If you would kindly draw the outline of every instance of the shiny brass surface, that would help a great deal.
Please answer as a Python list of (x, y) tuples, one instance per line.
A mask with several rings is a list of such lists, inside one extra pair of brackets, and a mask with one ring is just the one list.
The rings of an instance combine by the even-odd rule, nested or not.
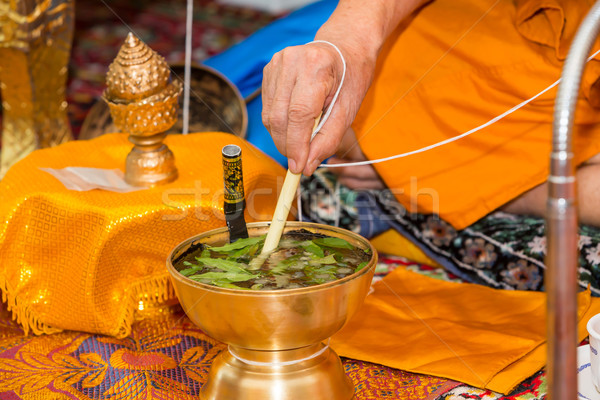
[(165, 88), (161, 94), (152, 96), (144, 100), (130, 103), (120, 103), (107, 100), (113, 122), (121, 130), (133, 136), (149, 136), (166, 131), (174, 124), (177, 119), (178, 111), (178, 97), (182, 89), (181, 85), (178, 81)]
[(14, 0), (0, 2), (0, 90), (2, 94), (2, 112), (3, 116), (2, 143), (0, 158), (0, 179), (10, 166), (37, 148), (50, 147), (72, 139), (67, 113), (67, 105), (65, 95), (68, 63), (73, 35), (74, 21), (74, 0)]
[[(200, 399), (205, 400), (219, 400), (230, 399), (241, 400), (270, 399), (285, 400), (308, 399), (347, 400), (353, 398), (354, 390), (352, 383), (344, 372), (342, 364), (336, 353), (332, 349), (327, 349), (317, 357), (295, 364), (278, 367), (276, 371), (271, 367), (249, 365), (235, 358), (230, 351), (223, 351), (214, 360), (206, 382), (202, 389)], [(264, 359), (275, 358), (281, 358), (283, 353), (288, 353), (285, 358), (298, 359), (306, 356), (297, 354), (304, 349), (295, 350), (268, 352), (253, 352)], [(312, 352), (324, 348), (322, 343), (309, 347)]]
[[(215, 244), (228, 242), (228, 228), (216, 229), (188, 239), (177, 246), (167, 259), (167, 267), (180, 302), (186, 313), (194, 323), (210, 336), (230, 345), (230, 350), (220, 355), (211, 368), (208, 382), (203, 388), (203, 399), (309, 399), (313, 400), (351, 399), (353, 394), (349, 381), (345, 376), (338, 357), (330, 348), (317, 355), (325, 340), (341, 329), (360, 307), (369, 290), (377, 260), (377, 254), (369, 242), (358, 235), (343, 229), (313, 223), (287, 222), (284, 232), (302, 228), (314, 232), (342, 238), (361, 249), (370, 249), (373, 255), (368, 265), (360, 271), (343, 279), (316, 286), (287, 290), (253, 291), (221, 288), (196, 282), (178, 273), (171, 262), (195, 243)], [(250, 237), (267, 233), (269, 222), (247, 224)], [(251, 397), (245, 397), (245, 393), (252, 393)]]
[[(166, 145), (162, 144), (165, 134), (159, 134), (150, 137), (146, 137), (144, 141), (136, 142), (136, 145), (126, 157), (126, 165), (124, 178), (129, 183), (139, 186), (152, 186), (159, 185), (174, 181), (178, 175), (173, 153)], [(149, 139), (153, 138), (157, 141), (154, 144)]]
[(179, 81), (170, 82), (170, 71), (165, 59), (152, 50), (131, 33), (129, 33), (115, 60), (110, 64), (107, 76), (107, 88), (102, 96), (109, 107), (112, 120), (119, 130), (130, 134), (129, 139), (135, 146), (126, 158), (125, 179), (130, 185), (150, 187), (173, 181), (178, 177), (173, 154), (162, 142), (168, 129), (176, 123), (178, 114), (178, 98), (183, 88)]

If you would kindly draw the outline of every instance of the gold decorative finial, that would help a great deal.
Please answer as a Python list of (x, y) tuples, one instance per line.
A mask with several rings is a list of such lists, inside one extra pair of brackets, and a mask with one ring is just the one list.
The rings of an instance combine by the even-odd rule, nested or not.
[(140, 42), (138, 38), (131, 32), (129, 32), (126, 38), (125, 43), (126, 44), (130, 47), (136, 47), (139, 43)]
[(182, 90), (181, 82), (177, 81), (170, 82), (170, 69), (165, 60), (134, 35), (129, 33), (116, 58), (110, 65), (107, 75), (107, 88), (102, 96), (109, 106), (114, 124), (120, 131), (129, 133), (129, 140), (136, 145), (127, 157), (125, 178), (128, 183), (139, 186), (153, 186), (176, 179), (177, 174), (172, 153), (162, 142), (168, 129), (176, 123), (178, 112), (178, 97)]
[(130, 100), (139, 100), (158, 93), (167, 87), (170, 74), (170, 69), (165, 59), (152, 50), (130, 32), (127, 37), (117, 56), (111, 65), (107, 74), (108, 95), (113, 99)]

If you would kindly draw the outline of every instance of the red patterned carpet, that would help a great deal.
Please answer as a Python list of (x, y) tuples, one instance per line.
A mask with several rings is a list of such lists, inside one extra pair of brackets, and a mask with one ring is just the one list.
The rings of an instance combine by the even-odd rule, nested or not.
[[(221, 350), (226, 349), (225, 345), (210, 338), (191, 323), (178, 307), (136, 323), (129, 338), (121, 339), (78, 332), (68, 332), (39, 336), (25, 336), (17, 324), (10, 319), (10, 313), (0, 304), (0, 400), (28, 399), (35, 400), (58, 399), (77, 399), (144, 400), (165, 399), (178, 400), (198, 398), (200, 388), (206, 381), (211, 362)], [(401, 371), (366, 362), (344, 359), (343, 364), (345, 371), (355, 385), (355, 400), (394, 399), (433, 400), (454, 388), (461, 387), (459, 382)], [(399, 265), (398, 263), (380, 264), (380, 277)]]

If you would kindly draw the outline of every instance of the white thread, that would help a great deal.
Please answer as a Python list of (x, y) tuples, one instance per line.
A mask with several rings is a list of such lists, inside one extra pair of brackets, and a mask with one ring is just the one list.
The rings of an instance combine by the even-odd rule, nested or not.
[(184, 74), (184, 87), (182, 133), (184, 135), (188, 134), (189, 128), (189, 113), (190, 93), (191, 71), (192, 35), (193, 7), (193, 0), (187, 0), (186, 21), (185, 55)]
[(329, 347), (329, 338), (327, 344), (321, 349), (309, 356), (299, 359), (287, 361), (277, 362), (264, 362), (249, 360), (242, 357), (236, 354), (232, 349), (230, 345), (228, 345), (228, 350), (231, 355), (238, 360), (247, 364), (255, 366), (274, 367), (288, 366), (296, 364), (313, 359), (319, 356), (325, 352)]
[[(459, 135), (431, 145), (415, 150), (379, 159), (355, 162), (330, 164), (320, 164), (319, 167), (335, 168), (339, 167), (369, 165), (388, 161), (409, 156), (427, 151), (444, 145), (453, 142), (470, 135), (486, 127), (491, 125), (531, 102), (557, 85), (561, 79), (558, 80), (529, 99), (522, 102), (498, 116), (479, 126), (471, 130)], [(586, 59), (588, 62), (600, 53), (600, 49)]]
[(324, 115), (317, 126), (313, 131), (311, 137), (311, 141), (318, 132), (326, 122), (330, 115), (334, 105), (336, 102), (341, 89), (344, 82), (346, 70), (346, 62), (344, 57), (342, 53), (336, 45), (330, 42), (323, 40), (315, 40), (306, 44), (319, 43), (323, 43), (327, 44), (331, 46), (336, 50), (340, 57), (342, 62), (343, 68), (342, 76), (339, 85), (329, 106)]

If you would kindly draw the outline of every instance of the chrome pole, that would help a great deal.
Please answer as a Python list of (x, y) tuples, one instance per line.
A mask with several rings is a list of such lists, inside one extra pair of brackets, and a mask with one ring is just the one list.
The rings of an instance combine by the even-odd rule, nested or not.
[(580, 26), (571, 46), (563, 68), (561, 80), (556, 99), (553, 126), (553, 147), (550, 159), (550, 174), (548, 180), (547, 223), (547, 236), (548, 250), (546, 262), (548, 361), (547, 377), (548, 381), (548, 398), (555, 400), (571, 400), (577, 398), (576, 354), (577, 340), (577, 296), (578, 250), (577, 245), (578, 235), (576, 179), (572, 148), (572, 132), (574, 117), (581, 81), (587, 58), (600, 29), (600, 0), (592, 8)]

